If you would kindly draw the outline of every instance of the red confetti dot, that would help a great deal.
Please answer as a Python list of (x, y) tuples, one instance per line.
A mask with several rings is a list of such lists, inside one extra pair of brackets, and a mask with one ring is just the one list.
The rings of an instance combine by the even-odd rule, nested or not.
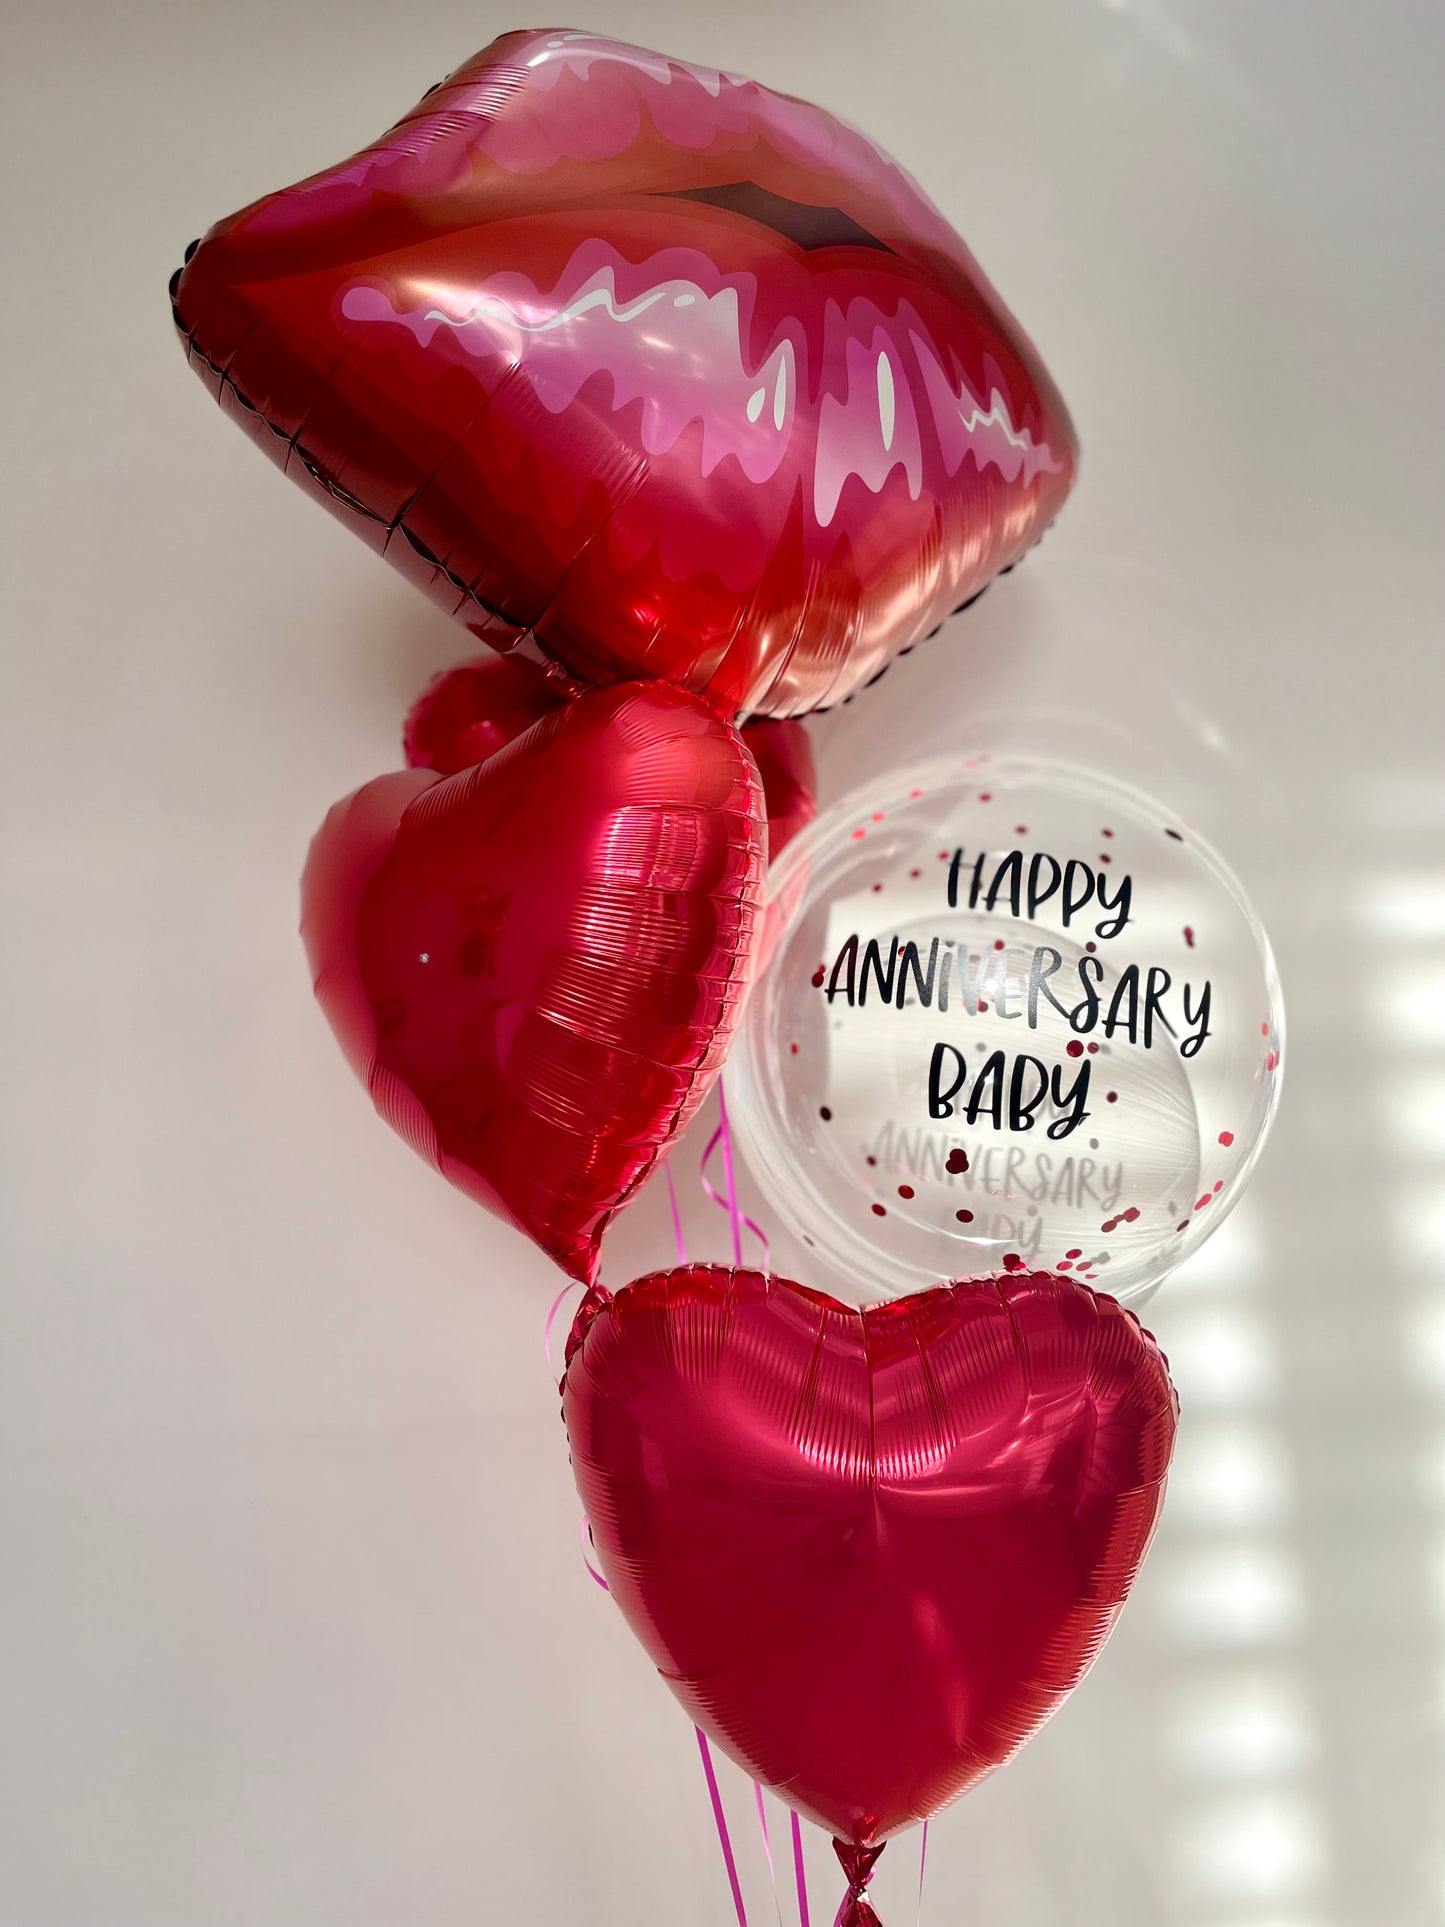
[(882, 882), (875, 882), (872, 886), (872, 891), (875, 893), (880, 893), (883, 887)]
[(1218, 1138), (1218, 1142), (1226, 1148), (1232, 1146), (1234, 1139), (1234, 1134), (1229, 1131), (1220, 1131)]
[(1205, 1194), (1196, 1203), (1194, 1210), (1199, 1211), (1206, 1207), (1211, 1200), (1211, 1194)]
[(1024, 835), (1028, 834), (1028, 829), (1026, 825), (1016, 825), (1015, 834), (1020, 835)]
[(881, 1203), (874, 1203), (871, 1208), (874, 1215), (881, 1217), (886, 1216), (886, 1209)]
[(1117, 1101), (1117, 1093), (1113, 1091), (1106, 1092), (1106, 1102), (1113, 1103)]
[(1073, 1270), (1072, 1262), (1067, 1259), (1059, 1261), (1057, 1268), (1060, 1272)]
[(982, 803), (986, 803), (992, 800), (992, 795), (988, 792), (980, 792), (978, 800)]
[(1117, 1228), (1119, 1220), (1116, 1217), (1104, 1222), (1101, 1226), (1101, 1231), (1105, 1234), (1112, 1234)]
[(995, 939), (994, 948), (997, 951), (1003, 951), (1005, 948), (1005, 943), (1003, 939)]
[(881, 811), (875, 811), (872, 816), (872, 821), (876, 823), (884, 820), (884, 813)]
[(916, 788), (909, 791), (909, 800), (915, 800), (921, 797), (923, 793), (921, 789)]
[(826, 972), (825, 966), (820, 965), (812, 976), (811, 982), (814, 987), (821, 988), (825, 982)]
[(1084, 1046), (1078, 1039), (1072, 1039), (1067, 1046), (1067, 1053), (1071, 1058), (1076, 1058), (1084, 1054)]
[(851, 834), (853, 840), (860, 840), (866, 836), (866, 828), (860, 826), (854, 829)]
[(1193, 948), (1195, 944), (1195, 935), (1192, 927), (1187, 925), (1183, 927), (1183, 935), (1188, 947)]
[(1223, 1181), (1221, 1180), (1214, 1183), (1213, 1190), (1214, 1194), (1217, 1195), (1223, 1190)]
[(910, 870), (909, 874), (910, 878), (916, 879), (921, 876), (921, 870), (915, 868)]
[(969, 1169), (969, 1161), (966, 1153), (961, 1147), (955, 1147), (948, 1155), (945, 1168), (948, 1173), (956, 1175), (964, 1173)]
[(938, 852), (939, 860), (946, 861), (950, 860), (950, 852), (946, 850), (942, 850)]
[(1095, 1042), (1091, 1041), (1087, 1046), (1087, 1051), (1091, 1054), (1096, 1054), (1099, 1049), (1099, 1045)]
[(1105, 838), (1111, 839), (1115, 834), (1111, 828), (1106, 827), (1101, 829), (1100, 834)]
[(1267, 1055), (1266, 1062), (1266, 1067), (1267, 1071), (1273, 1071), (1277, 1066), (1280, 1060), (1279, 1055), (1276, 1051), (1272, 1051)]
[(1138, 1207), (1130, 1207), (1122, 1213), (1123, 1220), (1132, 1223), (1137, 1221), (1140, 1215), (1140, 1211)]
[(969, 1223), (973, 1221), (974, 1213), (968, 1209), (959, 1209), (955, 1214), (957, 1221), (964, 1223)]
[(794, 1055), (799, 1054), (799, 1045), (794, 1041), (790, 1046), (790, 1053)]
[(824, 1121), (831, 1121), (833, 1115), (829, 1106), (821, 1106), (819, 1112), (820, 1118)]
[(913, 1187), (906, 1184), (898, 1186), (898, 1192), (899, 1196), (905, 1199), (911, 1199), (916, 1195)]
[(1098, 860), (1103, 864), (1107, 864), (1111, 862), (1111, 858), (1108, 852), (1101, 852)]
[(1068, 1259), (1073, 1260), (1080, 1258), (1082, 1254), (1081, 1248), (1074, 1247), (1068, 1250), (1065, 1255)]
[(1260, 1027), (1261, 1035), (1266, 1038), (1269, 1036), (1270, 1028), (1268, 1022), (1262, 1022)]
[(1004, 1255), (1002, 1262), (1005, 1269), (1011, 1271), (1021, 1270), (1025, 1268), (1025, 1261), (1019, 1254), (1010, 1252)]

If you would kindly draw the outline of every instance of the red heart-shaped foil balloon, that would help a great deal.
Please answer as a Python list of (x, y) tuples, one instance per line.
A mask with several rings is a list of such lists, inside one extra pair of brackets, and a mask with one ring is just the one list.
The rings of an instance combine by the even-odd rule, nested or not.
[(172, 282), (173, 307), (193, 364), (222, 404), (278, 463), (492, 646), (536, 653), (574, 686), (656, 676), (708, 693), (727, 713), (797, 714), (848, 695), (1025, 551), (1052, 518), (1072, 485), (1077, 449), (1067, 411), (1035, 352), (954, 231), (908, 175), (866, 137), (824, 111), (741, 78), (579, 32), (508, 33), (464, 65), (369, 149), (216, 225)]
[(1091, 1663), (1120, 1610), (1158, 1519), (1178, 1412), (1162, 1354), (1130, 1313), (1078, 1283), (1038, 1273), (949, 1286), (859, 1311), (782, 1279), (697, 1265), (647, 1277), (612, 1297), (598, 1291), (585, 1300), (570, 1338), (562, 1396), (576, 1479), (610, 1591), (688, 1714), (756, 1778), (853, 1847), (869, 1847), (941, 1808), (1007, 1759), (1058, 1706)]
[(550, 714), (485, 763), (449, 778), (418, 769), (380, 777), (334, 808), (313, 843), (302, 883), (302, 928), (319, 1000), (381, 1115), (452, 1182), (523, 1229), (574, 1278), (592, 1279), (602, 1230), (700, 1104), (723, 1061), (755, 955), (763, 865), (762, 786), (735, 729), (689, 692), (649, 683), (594, 692)]
[[(451, 774), (485, 760), (535, 722), (570, 700), (539, 666), (521, 658), (489, 652), (438, 673), (409, 711), (403, 727), (403, 748), (408, 765)], [(761, 720), (744, 726), (742, 738), (757, 766), (762, 783), (767, 822), (767, 852), (770, 863), (816, 815), (816, 773), (806, 728), (801, 722)]]

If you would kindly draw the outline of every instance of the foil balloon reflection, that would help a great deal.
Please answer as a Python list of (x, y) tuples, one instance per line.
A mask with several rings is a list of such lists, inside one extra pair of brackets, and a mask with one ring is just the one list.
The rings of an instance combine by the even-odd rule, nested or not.
[(578, 32), (508, 33), (459, 69), (369, 149), (218, 224), (172, 282), (173, 309), (193, 365), (223, 406), (276, 461), (489, 644), (544, 660), (570, 687), (652, 676), (704, 691), (729, 713), (798, 714), (848, 695), (1024, 552), (1056, 514), (1073, 481), (1077, 446), (1064, 404), (1034, 351), (956, 234), (909, 176), (863, 135), (818, 108), (731, 75)]
[(901, 771), (844, 800), (801, 837), (769, 879), (766, 967), (728, 1071), (730, 1109), (746, 1156), (778, 1216), (838, 1275), (840, 1292), (864, 1298), (923, 1288), (935, 1278), (1043, 1268), (1097, 1283), (1135, 1303), (1208, 1235), (1237, 1200), (1273, 1116), (1281, 1078), (1283, 1013), (1269, 944), (1240, 887), (1202, 838), (1148, 798), (1098, 774), (1022, 758), (972, 757)]
[(764, 855), (762, 799), (755, 767), (734, 729), (688, 692), (650, 683), (598, 691), (554, 711), (486, 762), (449, 778), (421, 769), (382, 776), (333, 809), (313, 843), (302, 884), (303, 931), (317, 994), (347, 1055), (384, 1118), (453, 1183), (524, 1230), (574, 1278), (594, 1277), (600, 1235), (710, 1089), (731, 1036), (755, 956)]
[[(439, 673), (414, 704), (404, 723), (403, 744), (407, 765), (452, 774), (486, 759), (532, 724), (570, 700), (539, 667), (522, 658), (489, 652)], [(757, 766), (762, 785), (767, 818), (767, 854), (771, 862), (816, 815), (816, 775), (807, 731), (799, 721), (763, 721), (745, 725), (741, 737)]]
[(644, 1278), (614, 1296), (592, 1292), (575, 1321), (561, 1393), (576, 1479), (611, 1594), (688, 1714), (754, 1776), (849, 1847), (869, 1850), (974, 1786), (1034, 1733), (1091, 1665), (1119, 1612), (1155, 1529), (1178, 1416), (1165, 1360), (1129, 1312), (1069, 1279), (1036, 1275), (941, 1288), (860, 1312), (780, 1278), (695, 1265)]

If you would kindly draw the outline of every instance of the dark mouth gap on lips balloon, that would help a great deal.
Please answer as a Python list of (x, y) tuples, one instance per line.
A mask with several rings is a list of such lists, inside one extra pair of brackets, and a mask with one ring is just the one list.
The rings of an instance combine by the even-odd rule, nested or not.
[(672, 190), (659, 198), (691, 201), (737, 214), (780, 236), (807, 253), (840, 246), (864, 247), (896, 257), (896, 251), (838, 207), (803, 203), (776, 194), (757, 183), (744, 180), (712, 187)]

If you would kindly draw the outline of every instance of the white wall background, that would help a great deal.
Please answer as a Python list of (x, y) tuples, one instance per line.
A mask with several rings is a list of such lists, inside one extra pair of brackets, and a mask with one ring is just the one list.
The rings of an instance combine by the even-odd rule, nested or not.
[[(555, 1277), (543, 1259), (443, 1186), (374, 1119), (314, 1008), (295, 931), (297, 871), (329, 802), (396, 760), (399, 715), (418, 686), (468, 640), (258, 459), (183, 366), (164, 291), (185, 242), (225, 211), (353, 150), (512, 18), (489, 4), (78, 0), (14, 10), (3, 79), (5, 246), (0, 872), (4, 1281), (0, 1294), (0, 1927), (725, 1927), (732, 1917), (688, 1726), (577, 1559), (577, 1509), (539, 1331)], [(1419, 0), (1071, 0), (615, 2), (578, 21), (813, 95), (865, 125), (929, 185), (1036, 338), (1074, 408), (1087, 451), (1077, 499), (1029, 565), (850, 708), (814, 726), (827, 797), (891, 761), (946, 748), (970, 718), (1047, 705), (1208, 829), (1268, 915), (1290, 1002), (1290, 1074), (1281, 1124), (1247, 1205), (1152, 1308), (1186, 1403), (1175, 1492), (1137, 1595), (1096, 1675), (1018, 1763), (934, 1827), (928, 1927), (1438, 1927), (1445, 1916), (1445, 768), (1442, 752), (1442, 18)], [(608, 1249), (614, 1281), (666, 1258), (665, 1204), (643, 1196)], [(889, 1927), (912, 1921), (916, 1859), (900, 1842), (877, 1881)], [(765, 1869), (730, 1775), (754, 1922), (774, 1918)], [(814, 1920), (830, 1920), (841, 1883), (815, 1881)], [(697, 1205), (694, 1239), (726, 1248)]]

